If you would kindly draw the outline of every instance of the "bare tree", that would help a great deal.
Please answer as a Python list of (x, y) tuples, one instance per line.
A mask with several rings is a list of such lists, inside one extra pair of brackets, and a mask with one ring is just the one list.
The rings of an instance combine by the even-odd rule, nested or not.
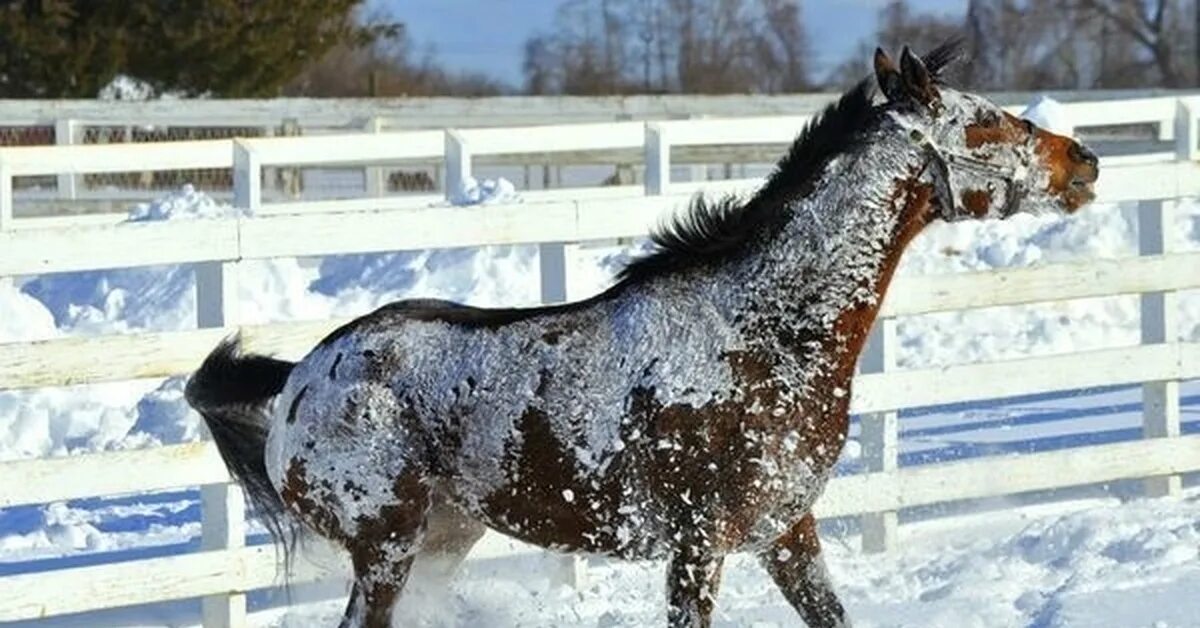
[[(1189, 83), (1184, 69), (1180, 67), (1180, 60), (1187, 58), (1182, 52), (1188, 41), (1194, 41), (1196, 35), (1185, 37), (1184, 2), (1169, 0), (1078, 0), (1080, 8), (1098, 13), (1141, 45), (1149, 55), (1153, 65), (1160, 75), (1161, 83), (1169, 87), (1181, 87)], [(1200, 25), (1193, 25), (1200, 30)]]
[(559, 7), (554, 33), (535, 36), (526, 46), (525, 68), (526, 86), (530, 91), (586, 94), (667, 91), (713, 93), (794, 91), (809, 87), (805, 37), (800, 0), (568, 0)]
[(876, 43), (892, 49), (909, 44), (920, 51), (957, 32), (965, 35), (970, 56), (954, 79), (962, 85), (980, 89), (1121, 88), (1156, 86), (1178, 87), (1196, 79), (1188, 47), (1197, 37), (1194, 21), (1186, 19), (1188, 6), (1195, 11), (1196, 0), (969, 0), (963, 18), (914, 12), (904, 0), (895, 0), (880, 10), (876, 36), (862, 43), (854, 58), (842, 66), (833, 78), (842, 84), (863, 75), (862, 60)]

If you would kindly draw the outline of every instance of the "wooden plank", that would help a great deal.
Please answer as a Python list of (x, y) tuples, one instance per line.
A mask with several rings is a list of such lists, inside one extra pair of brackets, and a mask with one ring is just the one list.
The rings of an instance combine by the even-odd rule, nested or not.
[(177, 489), (204, 484), (229, 481), (229, 475), (214, 445), (208, 441), (146, 449), (102, 452), (82, 455), (0, 462), (0, 508), (109, 495), (128, 494)]
[(215, 260), (232, 260), (238, 257), (237, 223), (233, 220), (199, 219), (174, 221), (92, 225), (67, 228), (28, 229), (0, 232), (0, 276), (24, 275), (162, 264), (174, 264)]
[[(233, 327), (173, 332), (160, 332), (64, 338), (20, 343), (0, 343), (0, 390), (52, 386), (60, 386), (169, 376), (191, 372), (221, 339), (240, 330)], [(298, 359), (308, 352), (320, 339), (348, 319), (293, 322), (240, 328), (247, 349), (288, 359)]]
[(203, 358), (230, 330), (212, 329), (181, 332), (161, 332), (122, 335), (78, 336), (32, 342), (0, 344), (0, 389), (6, 389), (48, 386), (66, 386), (89, 383), (158, 377), (187, 372), (195, 368)]
[(1063, 103), (1066, 116), (1076, 128), (1083, 126), (1103, 126), (1155, 122), (1174, 119), (1175, 97), (1153, 97), (1105, 101), (1070, 103)]
[[(581, 221), (577, 203), (568, 201), (553, 203), (493, 205), (461, 207), (439, 207), (392, 212), (275, 216), (264, 216), (242, 221), (242, 254), (244, 259), (358, 253), (446, 247), (477, 246), (484, 244), (509, 244), (576, 241), (617, 237), (633, 233), (646, 233), (654, 215), (635, 215), (609, 204), (601, 211), (608, 211), (622, 220)], [(290, 237), (280, 238), (279, 233), (287, 233)]]
[(1179, 198), (1200, 194), (1200, 164), (1184, 162), (1141, 164), (1106, 168), (1102, 158), (1100, 169), (1100, 177), (1096, 184), (1097, 202), (1116, 202)]
[(1200, 253), (1181, 253), (1170, 255), (1060, 263), (1025, 268), (951, 274), (897, 277), (889, 289), (882, 310), (884, 316), (914, 315), (935, 312), (1137, 293), (1186, 289), (1200, 287)]
[(886, 511), (931, 504), (1130, 479), (1170, 475), (1200, 470), (1200, 435), (1175, 438), (1135, 441), (1040, 453), (979, 458), (961, 462), (907, 467), (897, 471), (838, 477), (831, 481), (825, 494), (816, 504), (816, 513), (823, 518), (846, 516), (875, 511)]
[(646, 196), (659, 196), (668, 194), (671, 187), (671, 140), (667, 128), (660, 123), (647, 123), (644, 129), (644, 162), (645, 166), (644, 181), (644, 188)]
[(813, 117), (801, 114), (800, 116), (771, 116), (719, 119), (706, 119), (676, 120), (657, 123), (669, 132), (672, 145), (677, 146), (791, 143)]
[(1125, 347), (939, 368), (896, 371), (884, 374), (863, 374), (855, 378), (852, 394), (852, 412), (865, 413), (1038, 393), (1103, 386), (1183, 379), (1200, 377), (1200, 371), (1183, 360), (1184, 351), (1192, 351), (1196, 342)]
[(410, 159), (439, 158), (443, 155), (443, 133), (439, 131), (408, 131), (403, 132), (368, 133), (264, 138), (251, 138), (242, 140), (256, 152), (263, 165), (278, 165), (351, 164), (376, 163)]
[[(255, 546), (223, 551), (200, 552), (166, 557), (25, 574), (0, 578), (0, 587), (5, 593), (0, 599), (0, 621), (43, 618), (58, 615), (195, 597), (282, 585), (283, 581), (276, 562), (276, 549), (271, 546)], [(293, 582), (311, 581), (319, 571), (311, 568), (293, 578)]]
[(460, 129), (456, 131), (470, 146), (473, 154), (478, 155), (596, 150), (638, 147), (642, 146), (643, 124), (639, 122), (612, 122), (602, 123), (498, 128)]
[(393, 196), (315, 201), (305, 201), (265, 203), (255, 212), (255, 216), (263, 216), (297, 214), (311, 214), (345, 212), (395, 211), (427, 208), (434, 205), (445, 205), (445, 197), (440, 194), (421, 194), (417, 195)]
[(15, 176), (138, 171), (153, 171), (232, 167), (232, 140), (198, 140), (192, 141), (88, 145), (15, 147), (0, 149), (0, 157), (10, 165)]
[[(276, 125), (284, 118), (295, 118), (306, 130), (316, 127), (351, 127), (355, 121), (378, 115), (392, 126), (419, 127), (440, 127), (458, 124), (503, 125), (589, 120), (611, 120), (620, 115), (635, 119), (657, 119), (692, 114), (734, 117), (738, 116), (813, 113), (839, 96), (834, 92), (776, 95), (754, 94), (730, 95), (635, 95), (602, 97), (512, 96), (476, 98), (330, 98), (208, 99), (129, 101), (71, 100), (0, 100), (0, 119), (6, 124), (49, 124), (60, 118), (75, 118), (88, 125), (253, 126)], [(1137, 109), (1126, 109), (1131, 115), (1159, 102), (1173, 103), (1177, 98), (1147, 90), (1092, 90), (1084, 91), (1052, 91), (1047, 94), (1068, 104), (1079, 115), (1084, 103), (1091, 105), (1114, 101), (1123, 102), (1145, 99)], [(1043, 92), (988, 92), (986, 96), (1006, 105), (1026, 103)]]

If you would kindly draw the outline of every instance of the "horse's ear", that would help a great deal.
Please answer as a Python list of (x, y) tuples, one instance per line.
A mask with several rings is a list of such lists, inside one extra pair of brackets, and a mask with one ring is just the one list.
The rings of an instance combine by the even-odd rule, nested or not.
[(881, 48), (877, 48), (874, 55), (874, 70), (880, 90), (889, 102), (895, 102), (901, 100), (905, 95), (900, 72), (896, 65)]
[(901, 57), (901, 73), (903, 88), (912, 99), (924, 105), (929, 106), (940, 100), (933, 78), (923, 61), (906, 46), (903, 50)]

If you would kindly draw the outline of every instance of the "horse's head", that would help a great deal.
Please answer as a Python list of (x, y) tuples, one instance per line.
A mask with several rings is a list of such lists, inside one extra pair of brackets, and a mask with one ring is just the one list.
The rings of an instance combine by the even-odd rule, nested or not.
[(876, 51), (874, 62), (876, 78), (886, 100), (885, 111), (910, 141), (926, 154), (924, 178), (933, 182), (939, 218), (950, 221), (972, 218), (1006, 218), (1018, 212), (1036, 213), (1049, 209), (1070, 214), (1094, 198), (1093, 186), (1098, 174), (1098, 160), (1093, 153), (1077, 141), (1040, 128), (1029, 121), (1014, 117), (980, 96), (948, 88), (938, 81), (939, 71), (955, 57), (953, 45), (937, 49), (922, 60), (905, 47), (898, 66), (881, 50)]

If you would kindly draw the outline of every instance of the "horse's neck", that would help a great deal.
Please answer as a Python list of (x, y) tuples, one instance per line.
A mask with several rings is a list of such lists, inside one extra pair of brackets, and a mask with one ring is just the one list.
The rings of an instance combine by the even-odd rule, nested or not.
[(920, 154), (899, 136), (888, 136), (835, 159), (810, 195), (792, 202), (789, 220), (757, 250), (727, 270), (733, 276), (724, 278), (741, 293), (748, 336), (760, 349), (777, 353), (804, 370), (803, 379), (808, 379), (822, 367), (814, 361), (824, 359), (837, 362), (843, 372), (858, 354), (903, 249), (927, 222), (930, 187), (916, 180), (921, 164)]

